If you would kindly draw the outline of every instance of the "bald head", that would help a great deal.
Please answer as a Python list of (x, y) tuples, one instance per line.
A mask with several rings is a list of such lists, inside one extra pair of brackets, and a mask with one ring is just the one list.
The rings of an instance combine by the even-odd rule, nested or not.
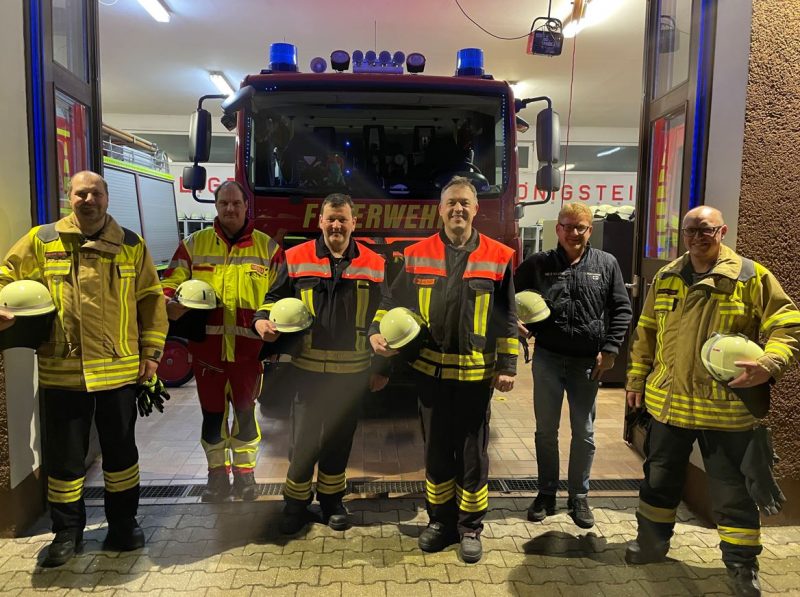
[(724, 220), (721, 211), (711, 206), (699, 206), (688, 211), (684, 217), (683, 222), (684, 228), (691, 226), (697, 226), (703, 224), (711, 227), (724, 226)]

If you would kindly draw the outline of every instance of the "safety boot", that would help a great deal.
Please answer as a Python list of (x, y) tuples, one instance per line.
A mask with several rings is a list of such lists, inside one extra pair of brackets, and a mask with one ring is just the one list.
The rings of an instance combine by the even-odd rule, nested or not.
[(128, 521), (109, 523), (107, 535), (104, 542), (104, 546), (106, 549), (123, 552), (136, 550), (144, 547), (145, 543), (145, 538), (142, 530), (135, 519)]
[(475, 534), (466, 534), (461, 538), (460, 547), (462, 560), (466, 563), (477, 563), (482, 557), (483, 552), (480, 537)]
[(726, 564), (728, 574), (732, 582), (734, 592), (737, 597), (760, 597), (762, 593), (758, 576), (758, 569), (757, 565), (734, 564)]
[(201, 501), (207, 503), (216, 503), (228, 501), (230, 498), (230, 493), (231, 489), (229, 476), (227, 470), (224, 469), (220, 470), (209, 470), (207, 485), (201, 496)]
[(289, 502), (285, 505), (282, 519), (280, 525), (280, 532), (284, 535), (294, 535), (301, 531), (311, 520), (311, 514), (307, 509), (305, 504), (298, 504)]
[(323, 520), (332, 530), (343, 531), (349, 528), (350, 524), (348, 511), (341, 501), (338, 501), (330, 505), (327, 505), (322, 508), (323, 516)]
[(527, 513), (528, 520), (534, 522), (540, 522), (550, 515), (554, 515), (556, 510), (556, 496), (552, 495), (539, 493), (528, 508)]
[(257, 486), (255, 480), (254, 474), (251, 470), (250, 472), (240, 473), (238, 474), (234, 471), (233, 480), (233, 495), (238, 498), (244, 501), (254, 501), (257, 496)]
[(421, 550), (429, 553), (441, 551), (450, 545), (459, 541), (458, 533), (455, 528), (447, 528), (443, 523), (437, 522), (432, 522), (421, 533), (418, 540), (418, 544)]
[(79, 550), (82, 543), (82, 531), (77, 529), (64, 529), (56, 533), (54, 538), (48, 548), (47, 554), (42, 564), (43, 567), (57, 567), (62, 565), (69, 561)]
[(669, 548), (669, 542), (660, 542), (645, 549), (638, 539), (629, 542), (626, 549), (625, 556), (625, 560), (628, 564), (635, 565), (640, 565), (654, 563), (660, 563), (666, 561)]

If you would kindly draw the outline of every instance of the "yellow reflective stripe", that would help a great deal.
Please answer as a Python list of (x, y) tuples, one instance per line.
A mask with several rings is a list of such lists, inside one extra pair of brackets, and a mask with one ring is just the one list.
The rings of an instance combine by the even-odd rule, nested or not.
[(138, 485), (140, 481), (139, 467), (138, 463), (122, 471), (114, 472), (104, 471), (104, 480), (106, 490), (110, 492), (121, 492), (132, 488)]
[(784, 311), (779, 312), (773, 315), (761, 323), (761, 332), (768, 332), (772, 327), (779, 326), (789, 327), (788, 326), (800, 325), (800, 311), (793, 310), (788, 312)]
[(321, 471), (318, 471), (317, 480), (317, 492), (319, 493), (331, 495), (345, 491), (346, 487), (346, 476), (345, 471), (337, 475), (328, 475)]
[(432, 293), (432, 289), (429, 287), (419, 287), (418, 292), (418, 299), (420, 315), (425, 323), (427, 325), (430, 320), (430, 306)]
[(367, 313), (369, 304), (370, 290), (369, 282), (362, 280), (357, 280), (356, 303), (356, 340), (355, 347), (357, 351), (361, 351), (366, 350), (366, 329), (368, 324), (367, 319)]
[(138, 299), (145, 295), (150, 294), (163, 294), (163, 290), (161, 284), (156, 285), (138, 290), (135, 295), (137, 299)]
[(248, 441), (243, 441), (233, 437), (229, 438), (229, 442), (232, 454), (232, 463), (234, 467), (241, 468), (254, 468), (256, 464), (258, 448), (260, 441), (260, 429), (256, 438)]
[(48, 476), (48, 501), (56, 503), (71, 503), (80, 500), (82, 495), (85, 477), (80, 478), (72, 481), (66, 481), (53, 478)]
[(270, 302), (268, 303), (264, 303), (259, 306), (257, 310), (260, 311), (271, 311), (274, 306), (274, 302)]
[(357, 373), (362, 372), (368, 369), (370, 365), (369, 361), (362, 363), (350, 363), (346, 364), (331, 362), (326, 362), (322, 363), (305, 359), (301, 357), (296, 357), (292, 362), (294, 366), (307, 371), (322, 373)]
[(388, 311), (382, 309), (378, 309), (375, 314), (373, 318), (373, 322), (376, 323), (380, 323), (383, 318)]
[(488, 485), (485, 485), (476, 492), (470, 492), (457, 485), (455, 489), (456, 502), (459, 509), (466, 512), (479, 512), (488, 509)]
[(791, 347), (784, 343), (778, 340), (771, 340), (767, 342), (765, 348), (765, 352), (777, 354), (789, 360), (793, 358), (793, 352)]
[(496, 347), (497, 353), (505, 354), (518, 355), (519, 353), (519, 338), (497, 338), (496, 343)]
[(488, 312), (491, 294), (487, 291), (476, 291), (474, 319), (473, 324), (473, 331), (478, 336), (485, 336), (488, 323)]
[(631, 362), (628, 367), (628, 374), (641, 375), (646, 376), (651, 370), (650, 366), (643, 363)]
[(141, 340), (144, 342), (164, 342), (166, 339), (166, 334), (162, 332), (153, 330), (149, 330), (141, 332)]
[(313, 289), (307, 288), (309, 289), (301, 289), (301, 300), (312, 315), (313, 316), (317, 316), (314, 309), (313, 298)]
[(753, 529), (730, 527), (722, 526), (718, 526), (718, 531), (721, 541), (737, 545), (752, 546), (761, 546), (760, 535), (760, 529)]
[(443, 504), (453, 499), (455, 495), (455, 478), (440, 484), (436, 484), (427, 479), (426, 480), (426, 500), (433, 504)]
[(427, 348), (423, 348), (420, 352), (419, 356), (424, 359), (439, 365), (447, 365), (463, 367), (480, 367), (494, 364), (494, 355), (491, 353), (487, 354), (476, 352), (468, 355), (464, 354), (444, 353), (437, 352)]
[(129, 363), (134, 361), (138, 361), (138, 355), (134, 355), (130, 356), (126, 356), (121, 358), (106, 358), (89, 360), (83, 361), (84, 369), (92, 369), (101, 368), (113, 363), (114, 365), (118, 364)]
[(655, 319), (648, 316), (642, 314), (639, 318), (638, 323), (639, 326), (652, 329), (657, 329), (657, 323)]
[(411, 364), (412, 368), (432, 377), (437, 377), (444, 379), (462, 381), (481, 381), (492, 378), (494, 374), (494, 365), (484, 368), (476, 369), (442, 368), (424, 361), (418, 360)]
[[(217, 468), (230, 466), (230, 460), (228, 456), (227, 442), (223, 439), (222, 441), (212, 444), (206, 441), (201, 438), (201, 444), (206, 456), (209, 468)], [(227, 434), (227, 429), (224, 433)]]
[(285, 481), (283, 492), (285, 496), (299, 500), (305, 500), (311, 497), (311, 490), (312, 482), (310, 478), (307, 482), (295, 482), (288, 478)]
[[(129, 319), (128, 296), (129, 295), (132, 277), (124, 276), (120, 278), (120, 292), (119, 303), (120, 307), (119, 320), (120, 324), (119, 333), (119, 346), (125, 356), (132, 355), (128, 342), (128, 327)], [(120, 271), (122, 274), (122, 268), (120, 265)]]
[(670, 524), (676, 521), (677, 508), (663, 508), (654, 506), (640, 500), (637, 509), (638, 513), (645, 518), (653, 522)]

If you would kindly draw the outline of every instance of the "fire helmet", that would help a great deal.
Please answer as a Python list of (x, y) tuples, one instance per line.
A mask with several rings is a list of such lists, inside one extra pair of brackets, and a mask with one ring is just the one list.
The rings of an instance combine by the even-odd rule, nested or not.
[(380, 333), (385, 339), (390, 348), (394, 349), (398, 349), (408, 344), (418, 336), (421, 330), (420, 324), (413, 312), (404, 307), (396, 307), (385, 313), (379, 324)]
[(37, 281), (31, 280), (18, 280), (8, 284), (0, 290), (0, 306), (10, 312), (16, 317), (24, 317), (41, 315), (53, 312), (56, 309), (49, 291), (45, 285)]
[(305, 330), (313, 324), (313, 316), (302, 300), (292, 297), (288, 297), (276, 301), (271, 309), (269, 319), (273, 321), (278, 331), (282, 333), (286, 333), (299, 332)]
[(217, 298), (212, 286), (203, 280), (195, 279), (189, 279), (178, 286), (175, 295), (175, 299), (184, 306), (192, 309), (211, 310), (217, 308)]
[(515, 295), (515, 299), (518, 318), (525, 324), (537, 323), (546, 320), (551, 314), (550, 310), (544, 299), (539, 293), (528, 290), (519, 292)]
[(701, 360), (711, 376), (719, 382), (728, 382), (743, 373), (744, 369), (733, 364), (737, 361), (755, 361), (764, 355), (764, 350), (754, 342), (743, 335), (735, 334), (722, 334), (716, 333), (705, 342), (701, 350)]

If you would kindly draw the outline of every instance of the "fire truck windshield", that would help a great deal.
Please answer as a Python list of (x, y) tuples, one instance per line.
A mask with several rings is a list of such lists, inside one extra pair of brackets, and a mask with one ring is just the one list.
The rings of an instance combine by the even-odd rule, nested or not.
[(499, 197), (508, 182), (510, 135), (503, 96), (413, 90), (402, 93), (367, 90), (324, 90), (260, 91), (255, 95), (247, 121), (244, 164), (249, 182), (256, 195), (282, 197), (293, 195), (322, 196), (334, 192), (345, 192), (357, 199), (437, 198), (442, 184), (456, 173), (472, 178), (481, 198)]

